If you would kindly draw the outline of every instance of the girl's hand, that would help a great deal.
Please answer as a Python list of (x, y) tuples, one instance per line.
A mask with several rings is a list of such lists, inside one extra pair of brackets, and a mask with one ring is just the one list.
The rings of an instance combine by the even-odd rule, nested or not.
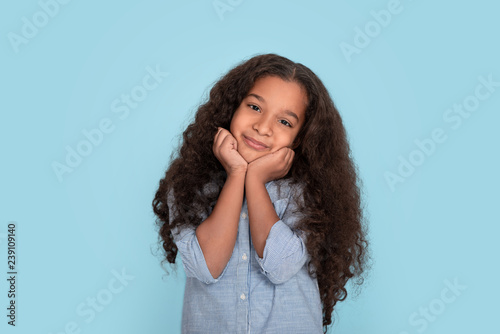
[(217, 132), (214, 138), (213, 151), (216, 157), (220, 162), (226, 171), (228, 176), (234, 173), (246, 173), (247, 168), (248, 164), (240, 154), (237, 150), (237, 141), (228, 130), (219, 127)]
[(247, 179), (252, 179), (252, 182), (260, 182), (264, 184), (272, 180), (275, 180), (284, 177), (288, 172), (292, 164), (294, 156), (294, 151), (286, 146), (276, 151), (263, 156), (255, 160), (248, 164)]

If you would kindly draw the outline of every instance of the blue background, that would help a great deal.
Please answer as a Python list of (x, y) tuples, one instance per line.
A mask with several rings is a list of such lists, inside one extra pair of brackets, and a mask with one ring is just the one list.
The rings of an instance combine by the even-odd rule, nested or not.
[[(494, 87), (459, 125), (444, 118), (455, 104), (472, 103), (481, 77), (500, 83), (499, 4), (493, 1), (401, 1), (392, 17), (377, 25), (373, 14), (392, 7), (391, 1), (208, 1), (73, 1), (53, 7), (31, 0), (3, 4), (0, 12), (1, 84), (1, 149), (2, 155), (0, 228), (1, 306), (1, 333), (179, 333), (184, 282), (182, 265), (169, 277), (161, 267), (151, 202), (181, 133), (217, 78), (242, 60), (259, 53), (275, 52), (310, 67), (322, 79), (341, 113), (363, 181), (374, 265), (361, 293), (337, 305), (332, 333), (490, 333), (498, 327), (498, 244), (499, 220), (497, 211), (500, 161), (498, 157), (500, 87)], [(7, 224), (17, 222), (17, 326), (7, 326)], [(82, 131), (96, 129), (106, 118), (112, 127), (74, 169), (58, 178), (52, 164), (65, 162), (68, 147), (74, 149), (86, 139)], [(111, 104), (123, 94), (140, 93), (143, 78), (156, 67), (168, 74), (127, 114), (114, 112)], [(401, 157), (418, 162), (413, 172), (391, 188), (385, 174), (398, 172)], [(447, 138), (427, 154), (419, 153), (415, 141), (427, 141), (439, 127)], [(347, 57), (340, 46), (361, 44), (357, 31), (367, 29), (372, 38)], [(226, 12), (218, 13), (213, 3), (226, 3)], [(460, 285), (459, 291), (448, 290), (446, 281)], [(122, 272), (128, 277), (121, 283), (114, 278)], [(40, 27), (30, 30), (27, 26), (36, 21)], [(97, 312), (89, 305), (97, 297)]]

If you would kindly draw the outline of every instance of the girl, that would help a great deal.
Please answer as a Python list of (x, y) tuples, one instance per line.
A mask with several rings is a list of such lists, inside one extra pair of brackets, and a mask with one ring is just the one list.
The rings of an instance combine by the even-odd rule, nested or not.
[(154, 213), (158, 216), (159, 237), (167, 259), (172, 265), (180, 253), (186, 276), (182, 321), (182, 333), (325, 333), (332, 322), (332, 311), (338, 301), (343, 301), (347, 295), (345, 286), (349, 279), (358, 276), (358, 283), (362, 284), (367, 258), (367, 244), (360, 197), (360, 181), (352, 159), (342, 120), (322, 82), (312, 71), (303, 65), (274, 54), (254, 56), (232, 69), (214, 85), (210, 92), (209, 100), (199, 107), (194, 120), (183, 133), (183, 143), (160, 183), (153, 202)]

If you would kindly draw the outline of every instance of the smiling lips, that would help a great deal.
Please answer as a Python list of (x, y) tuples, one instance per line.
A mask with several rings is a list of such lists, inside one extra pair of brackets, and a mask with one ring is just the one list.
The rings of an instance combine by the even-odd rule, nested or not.
[(246, 144), (252, 148), (258, 151), (262, 151), (267, 149), (268, 147), (264, 144), (254, 139), (249, 137), (243, 136), (243, 138)]

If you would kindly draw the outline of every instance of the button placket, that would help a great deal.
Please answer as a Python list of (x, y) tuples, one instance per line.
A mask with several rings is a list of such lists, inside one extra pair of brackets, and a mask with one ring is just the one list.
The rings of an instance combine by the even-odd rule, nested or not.
[(249, 292), (248, 282), (249, 266), (248, 255), (250, 250), (250, 246), (248, 242), (250, 235), (248, 221), (245, 220), (248, 218), (246, 200), (245, 198), (242, 207), (242, 212), (241, 210), (238, 231), (238, 251), (240, 258), (237, 262), (237, 279), (235, 293), (237, 293), (238, 298), (237, 309), (237, 323), (238, 333), (244, 333), (248, 332), (249, 302), (248, 290)]

